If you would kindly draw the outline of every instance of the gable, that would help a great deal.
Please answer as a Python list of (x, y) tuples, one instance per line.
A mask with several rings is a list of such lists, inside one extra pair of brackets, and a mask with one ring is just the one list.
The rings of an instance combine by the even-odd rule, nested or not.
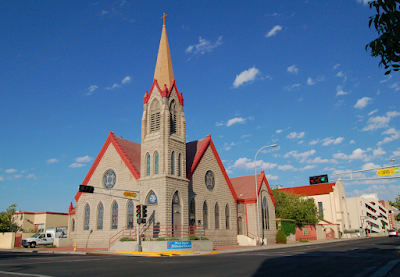
[(154, 79), (152, 86), (149, 93), (146, 90), (144, 97), (144, 104), (147, 104), (150, 99), (152, 94), (155, 93), (159, 93), (161, 97), (161, 98), (166, 97), (170, 97), (172, 90), (174, 90), (178, 99), (179, 103), (183, 106), (184, 105), (184, 101), (182, 93), (179, 93), (174, 79), (173, 81), (169, 89), (168, 89), (166, 85), (161, 89), (156, 79)]
[[(87, 185), (103, 157), (110, 145), (113, 145), (118, 154), (122, 160), (128, 168), (130, 172), (136, 180), (140, 178), (140, 168), (141, 150), (141, 145), (122, 138), (114, 136), (114, 134), (111, 130), (107, 139), (95, 160), (81, 185)], [(82, 193), (78, 191), (75, 196), (75, 200), (78, 201)]]

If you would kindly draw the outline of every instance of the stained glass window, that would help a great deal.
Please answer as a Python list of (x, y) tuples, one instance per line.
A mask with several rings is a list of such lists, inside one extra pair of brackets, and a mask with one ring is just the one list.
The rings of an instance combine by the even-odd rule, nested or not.
[(98, 207), (98, 212), (97, 225), (97, 229), (102, 230), (103, 228), (103, 220), (104, 208), (102, 203), (100, 203)]
[(75, 231), (75, 219), (72, 219), (72, 231)]
[(203, 207), (203, 224), (204, 228), (208, 228), (208, 211), (207, 204), (208, 203), (204, 202)]
[(229, 207), (227, 203), (225, 210), (225, 215), (226, 229), (227, 229), (231, 228), (229, 226)]
[(208, 189), (211, 190), (214, 188), (215, 184), (215, 180), (213, 172), (210, 170), (209, 169), (206, 173), (205, 178), (205, 183)]
[(148, 202), (147, 203), (151, 205), (152, 204), (157, 204), (158, 202), (156, 194), (152, 191), (149, 196), (148, 198)]
[(178, 176), (181, 176), (181, 154), (179, 154), (178, 157)]
[(158, 152), (155, 152), (155, 158), (154, 156), (155, 160), (154, 158), (155, 161), (154, 170), (155, 172), (153, 173), (158, 174), (159, 168), (159, 156)]
[(170, 106), (170, 134), (172, 134), (176, 133), (176, 109), (175, 105), (176, 105), (174, 100), (172, 100)]
[(112, 208), (112, 229), (117, 229), (118, 227), (118, 205), (116, 201), (114, 201)]
[(147, 161), (147, 173), (145, 174), (150, 175), (150, 156), (148, 153), (146, 157)]
[(219, 229), (219, 206), (217, 202), (215, 205), (215, 229)]
[(113, 188), (116, 182), (116, 175), (114, 171), (110, 169), (109, 171), (108, 169), (104, 175), (103, 180), (104, 187), (109, 189)]
[(134, 220), (134, 205), (132, 200), (129, 200), (128, 207), (128, 212), (127, 216), (128, 220), (128, 228), (133, 228)]
[(89, 230), (90, 216), (90, 208), (89, 204), (86, 204), (85, 209), (85, 217), (84, 226), (84, 230)]

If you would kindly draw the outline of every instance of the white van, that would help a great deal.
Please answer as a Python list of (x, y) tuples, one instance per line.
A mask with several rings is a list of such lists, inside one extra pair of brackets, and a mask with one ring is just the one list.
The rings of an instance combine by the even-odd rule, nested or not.
[(27, 238), (22, 240), (21, 245), (26, 248), (29, 246), (29, 247), (34, 248), (37, 246), (35, 245), (52, 245), (54, 241), (54, 234), (50, 232), (45, 232), (47, 233), (38, 233), (34, 234), (31, 238)]

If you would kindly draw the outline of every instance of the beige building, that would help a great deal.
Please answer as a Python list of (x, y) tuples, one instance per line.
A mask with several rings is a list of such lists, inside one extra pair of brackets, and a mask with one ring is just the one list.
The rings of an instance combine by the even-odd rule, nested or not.
[[(318, 208), (319, 216), (323, 218), (327, 222), (340, 225), (340, 232), (344, 233), (344, 231), (352, 229), (351, 222), (349, 218), (349, 209), (346, 202), (346, 196), (344, 187), (342, 182), (343, 181), (339, 180), (335, 183), (331, 183), (311, 185), (299, 187), (286, 188), (280, 189), (286, 192), (291, 192), (291, 193), (313, 198)], [(335, 234), (336, 238), (339, 234)]]
[(352, 230), (362, 230), (362, 233), (380, 233), (384, 232), (388, 229), (390, 225), (389, 216), (389, 212), (379, 200), (377, 194), (373, 193), (374, 194), (364, 194), (359, 197), (346, 198), (346, 200), (350, 213), (350, 218), (352, 225)]
[[(110, 131), (109, 135), (82, 184), (94, 187), (94, 193), (77, 193), (75, 197), (76, 205), (71, 204), (69, 210), (69, 237), (81, 247), (108, 247), (116, 240), (123, 236), (132, 235), (137, 228), (135, 208), (138, 203), (147, 205), (148, 213), (146, 224), (140, 226), (140, 234), (148, 238), (168, 237), (187, 238), (190, 234), (199, 236), (200, 232), (217, 245), (237, 245), (237, 205), (238, 197), (228, 176), (210, 135), (195, 141), (186, 143), (186, 125), (183, 94), (179, 92), (175, 81), (165, 25), (163, 25), (153, 82), (150, 91), (145, 93), (144, 98), (141, 133), (141, 144), (136, 143), (115, 135)], [(131, 199), (123, 198), (123, 192), (130, 192), (136, 196)], [(272, 219), (274, 208), (269, 197), (268, 204)], [(274, 221), (271, 226), (276, 226)]]
[(44, 232), (50, 227), (54, 227), (67, 228), (68, 224), (68, 213), (46, 212), (40, 212), (36, 213), (30, 212), (15, 212), (14, 217), (15, 223), (22, 228), (22, 232), (32, 232), (30, 231), (39, 232)]

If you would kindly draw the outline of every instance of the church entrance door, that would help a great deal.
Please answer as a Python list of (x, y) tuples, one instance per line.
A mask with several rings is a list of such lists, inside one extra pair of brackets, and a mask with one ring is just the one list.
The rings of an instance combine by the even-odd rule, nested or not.
[(181, 202), (179, 198), (178, 192), (175, 192), (172, 199), (172, 222), (173, 226), (172, 229), (172, 233), (174, 236), (179, 234), (180, 229), (182, 229), (182, 225), (181, 227), (182, 221), (182, 211)]

